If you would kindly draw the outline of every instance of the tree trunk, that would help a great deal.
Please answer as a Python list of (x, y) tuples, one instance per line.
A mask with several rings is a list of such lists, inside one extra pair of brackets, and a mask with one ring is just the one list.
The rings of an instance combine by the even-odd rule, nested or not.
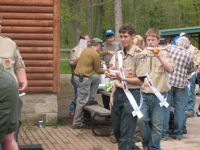
[[(75, 31), (75, 37), (74, 38), (76, 39), (73, 39), (77, 42), (76, 43), (79, 41), (79, 37), (81, 33), (80, 32), (80, 21), (76, 19), (75, 18), (73, 25), (74, 23)], [(80, 1), (76, 0), (74, 4), (74, 12), (80, 12)]]
[(115, 33), (116, 40), (119, 40), (119, 32), (118, 32), (120, 27), (122, 26), (122, 9), (121, 0), (115, 0), (114, 3), (114, 11), (115, 15), (114, 13), (115, 17), (115, 32), (116, 34)]
[(97, 5), (96, 12), (95, 27), (95, 35), (99, 37), (101, 37), (102, 25), (103, 13), (104, 13), (103, 9), (104, 5), (103, 7), (104, 0), (99, 0), (100, 4), (98, 7)]
[(87, 0), (88, 2), (87, 3), (88, 7), (87, 12), (87, 30), (90, 36), (91, 35), (92, 37), (93, 33), (93, 0)]

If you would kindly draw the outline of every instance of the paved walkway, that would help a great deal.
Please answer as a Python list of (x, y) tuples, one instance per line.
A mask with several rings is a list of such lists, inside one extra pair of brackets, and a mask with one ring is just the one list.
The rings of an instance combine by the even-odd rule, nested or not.
[[(108, 137), (97, 137), (93, 135), (90, 129), (72, 129), (69, 125), (65, 125), (63, 126), (54, 126), (42, 128), (39, 128), (35, 126), (26, 126), (22, 127), (20, 132), (19, 143), (20, 145), (29, 144), (42, 144), (43, 148), (46, 150), (116, 150), (117, 148), (116, 144), (112, 144), (110, 141)], [(188, 119), (188, 134), (184, 135), (184, 137), (181, 141), (170, 139), (167, 141), (162, 141), (161, 145), (162, 149), (163, 150), (196, 150), (200, 149), (200, 117), (196, 117)], [(135, 143), (140, 147), (141, 147), (141, 143)]]

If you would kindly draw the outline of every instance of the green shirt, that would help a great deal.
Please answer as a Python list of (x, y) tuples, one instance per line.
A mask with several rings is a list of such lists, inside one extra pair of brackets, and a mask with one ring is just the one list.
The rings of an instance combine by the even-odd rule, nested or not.
[(75, 71), (75, 74), (80, 75), (91, 76), (95, 70), (96, 74), (97, 73), (101, 74), (105, 72), (103, 71), (105, 70), (101, 69), (100, 64), (100, 56), (98, 52), (92, 47), (88, 47), (90, 48), (86, 48), (82, 53), (79, 59), (76, 67), (74, 73)]

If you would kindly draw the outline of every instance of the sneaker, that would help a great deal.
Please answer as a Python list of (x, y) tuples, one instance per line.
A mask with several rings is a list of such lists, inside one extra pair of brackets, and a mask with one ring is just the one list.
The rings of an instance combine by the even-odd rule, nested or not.
[(200, 116), (200, 112), (196, 112), (196, 114), (199, 118)]
[(178, 140), (182, 140), (183, 136), (181, 135), (173, 135), (172, 138)]
[(187, 118), (191, 118), (194, 117), (194, 112), (185, 111), (185, 114)]
[(133, 149), (136, 150), (143, 150), (140, 148), (136, 145), (134, 145)]
[(187, 134), (187, 129), (185, 127), (183, 130), (183, 134)]

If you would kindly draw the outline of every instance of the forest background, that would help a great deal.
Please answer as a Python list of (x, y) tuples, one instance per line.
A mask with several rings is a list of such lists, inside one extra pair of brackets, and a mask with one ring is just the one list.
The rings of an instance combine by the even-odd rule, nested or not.
[(122, 16), (121, 17), (123, 23), (132, 23), (135, 27), (137, 34), (143, 35), (148, 28), (153, 27), (160, 29), (164, 29), (184, 27), (200, 26), (200, 0), (61, 0), (61, 48), (69, 48), (74, 47), (79, 39), (80, 33), (89, 33), (93, 37), (99, 37), (105, 40), (104, 34), (107, 29), (111, 29), (115, 30), (116, 25), (115, 20), (116, 9), (115, 8), (116, 2), (120, 2), (121, 7), (118, 8), (117, 11), (121, 12)]

